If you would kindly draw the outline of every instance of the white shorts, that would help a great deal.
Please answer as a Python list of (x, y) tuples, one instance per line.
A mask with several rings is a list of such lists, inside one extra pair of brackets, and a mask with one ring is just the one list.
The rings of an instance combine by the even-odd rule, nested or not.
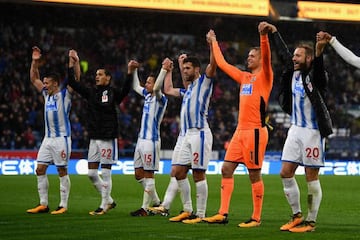
[(181, 145), (179, 163), (181, 165), (191, 166), (192, 169), (197, 169), (206, 171), (209, 163), (212, 151), (213, 138), (210, 128), (200, 130), (195, 128), (191, 128), (193, 129), (188, 129), (183, 140), (183, 144)]
[(324, 161), (325, 141), (321, 136), (319, 130), (300, 127), (293, 125), (289, 128), (287, 138), (285, 142), (281, 159), (282, 161), (293, 162), (303, 166), (310, 167), (324, 167)]
[(109, 140), (100, 140), (90, 139), (90, 141), (88, 153), (88, 162), (95, 162), (103, 164), (115, 164), (118, 160), (118, 143), (116, 137), (115, 139)]
[(159, 167), (160, 155), (160, 148), (161, 142), (159, 141), (154, 141), (146, 139), (141, 139), (139, 138), (137, 142), (137, 143), (134, 154), (134, 168), (142, 168), (147, 171), (158, 171)]
[(184, 136), (179, 135), (177, 139), (176, 144), (174, 148), (171, 161), (172, 161), (171, 164), (174, 165), (179, 165), (180, 163), (180, 152), (184, 137)]
[(58, 167), (67, 167), (68, 163), (71, 153), (71, 138), (69, 137), (50, 137), (52, 138), (45, 137), (43, 140), (40, 148), (37, 155), (37, 162), (43, 164), (47, 165), (52, 164), (56, 165)]

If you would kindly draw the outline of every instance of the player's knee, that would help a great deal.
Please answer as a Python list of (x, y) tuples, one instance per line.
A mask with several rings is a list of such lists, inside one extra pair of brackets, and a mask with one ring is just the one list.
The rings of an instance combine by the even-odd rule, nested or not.
[(67, 168), (65, 167), (58, 167), (57, 170), (60, 177), (66, 176), (67, 174)]
[(135, 168), (134, 171), (134, 176), (137, 181), (138, 181), (144, 178), (145, 176), (143, 168)]
[(41, 175), (45, 175), (46, 173), (47, 165), (38, 164), (38, 165), (35, 172), (37, 173), (35, 174), (39, 176)]
[(140, 179), (144, 179), (143, 178), (142, 174), (136, 173), (135, 172), (134, 176), (137, 181), (142, 180)]
[(98, 170), (96, 169), (89, 169), (88, 172), (88, 176), (91, 181), (95, 181), (99, 176), (98, 174)]
[(290, 171), (284, 170), (286, 169), (281, 169), (280, 173), (280, 177), (283, 178), (290, 178), (294, 176), (294, 173)]
[(222, 177), (228, 178), (232, 177), (233, 173), (233, 171), (231, 169), (224, 167), (221, 169), (222, 175)]
[(186, 178), (187, 178), (187, 173), (183, 172), (177, 172), (175, 175), (176, 179), (178, 180), (182, 180)]
[(44, 173), (46, 172), (42, 169), (37, 168), (36, 171), (36, 175), (38, 176), (46, 174)]

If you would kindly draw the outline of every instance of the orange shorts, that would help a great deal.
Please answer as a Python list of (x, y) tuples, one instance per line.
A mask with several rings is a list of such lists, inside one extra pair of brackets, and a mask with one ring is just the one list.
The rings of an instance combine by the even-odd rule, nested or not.
[(263, 162), (267, 144), (268, 142), (268, 131), (266, 127), (260, 129), (236, 130), (228, 146), (225, 156), (224, 160), (226, 161), (240, 163), (244, 164), (248, 169), (261, 169)]

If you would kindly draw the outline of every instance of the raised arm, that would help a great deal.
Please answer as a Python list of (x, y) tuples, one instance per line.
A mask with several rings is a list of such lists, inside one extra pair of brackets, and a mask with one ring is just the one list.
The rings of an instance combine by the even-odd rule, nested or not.
[(226, 62), (226, 61), (222, 53), (217, 41), (215, 32), (211, 29), (207, 34), (207, 42), (211, 45), (210, 50), (211, 53), (209, 57), (214, 59), (218, 67), (234, 80), (240, 83), (241, 74), (243, 74), (243, 71), (242, 71), (236, 67)]
[(360, 57), (355, 55), (352, 51), (347, 48), (337, 40), (337, 38), (326, 32), (325, 32), (322, 31), (317, 34), (317, 37), (324, 38), (334, 49), (341, 58), (349, 64), (355, 67), (360, 68)]
[(138, 62), (134, 60), (130, 60), (128, 64), (128, 74), (131, 74), (132, 76), (132, 86), (133, 90), (139, 94), (139, 95), (143, 95), (143, 90), (144, 88), (140, 86), (140, 80), (138, 76), (138, 72), (137, 70), (139, 66), (139, 64)]
[[(164, 82), (164, 93), (167, 95), (177, 97), (181, 97), (181, 88), (174, 88), (173, 86), (172, 75), (173, 65), (171, 65), (171, 71), (166, 74)], [(188, 84), (183, 76), (183, 60), (188, 56), (185, 54), (181, 54), (178, 59), (179, 70), (180, 70), (182, 81), (184, 88), (186, 88)]]
[(77, 53), (76, 50), (71, 49), (69, 52), (69, 67), (74, 67), (74, 69), (76, 81), (80, 81), (81, 72), (80, 65), (80, 61)]
[(212, 40), (208, 34), (206, 36), (206, 40), (209, 46), (209, 59), (210, 61), (206, 69), (206, 76), (211, 78), (215, 77), (217, 65), (214, 56), (212, 47)]
[(271, 24), (269, 24), (269, 26), (271, 29), (273, 42), (278, 56), (281, 62), (285, 67), (285, 69), (289, 70), (293, 70), (292, 53), (291, 54), (285, 42), (275, 26)]
[(78, 93), (83, 97), (88, 98), (89, 94), (89, 89), (84, 86), (80, 81), (80, 76), (81, 72), (80, 67), (80, 60), (77, 54), (76, 50), (72, 49), (70, 50), (69, 51), (69, 56), (68, 73), (68, 77), (67, 81), (69, 91), (75, 90)]
[(315, 53), (315, 57), (320, 57), (323, 53), (323, 51), (327, 43), (326, 39), (322, 38), (318, 38), (318, 35), (316, 35), (316, 40)]
[(183, 62), (186, 57), (187, 59), (187, 54), (183, 53), (184, 54), (179, 55), (178, 60), (179, 69), (181, 76), (182, 82), (184, 87), (188, 86), (187, 85), (185, 78), (183, 76)]
[(280, 106), (283, 110), (287, 114), (291, 115), (292, 111), (292, 104), (291, 81), (290, 80), (293, 73), (294, 67), (292, 60), (292, 55), (288, 49), (288, 48), (277, 29), (274, 25), (269, 24), (265, 27), (270, 28), (269, 32), (272, 32), (271, 36), (278, 56), (282, 64), (284, 69), (282, 74), (275, 83), (279, 86), (279, 91), (276, 97), (278, 101)]
[(262, 66), (262, 71), (265, 75), (264, 80), (266, 81), (267, 79), (268, 84), (272, 84), (273, 80), (273, 72), (271, 64), (271, 54), (270, 45), (268, 37), (268, 33), (272, 33), (272, 29), (271, 25), (266, 22), (262, 22), (258, 25), (258, 29), (260, 36), (260, 46), (261, 50)]
[[(75, 81), (79, 82), (80, 80), (81, 71), (80, 66), (80, 61), (77, 53), (76, 50), (72, 49), (70, 50), (69, 51), (69, 68), (73, 68), (74, 72)], [(73, 90), (68, 84), (68, 82), (66, 82), (67, 87), (70, 92), (74, 91)]]
[[(326, 90), (327, 85), (328, 81), (326, 72), (325, 71), (323, 59), (323, 51), (327, 43), (327, 39), (318, 37), (318, 33), (316, 36), (315, 56), (313, 64), (314, 66), (314, 84), (321, 90)], [(322, 92), (323, 96), (326, 92)]]
[(165, 78), (168, 72), (172, 71), (172, 62), (169, 58), (165, 58), (162, 64), (162, 67), (158, 76), (156, 80), (154, 85), (153, 90), (158, 100), (159, 99), (162, 97), (161, 87), (162, 88), (164, 81)]
[(44, 87), (43, 83), (40, 78), (39, 67), (39, 63), (41, 56), (41, 50), (36, 46), (35, 45), (32, 49), (32, 60), (30, 70), (30, 79), (33, 85), (34, 85), (38, 92), (41, 92)]

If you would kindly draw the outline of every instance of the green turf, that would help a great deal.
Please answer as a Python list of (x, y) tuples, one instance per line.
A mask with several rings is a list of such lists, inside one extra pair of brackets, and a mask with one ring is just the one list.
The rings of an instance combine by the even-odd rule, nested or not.
[[(250, 183), (247, 176), (235, 176), (235, 187), (230, 210), (229, 225), (211, 225), (204, 223), (193, 225), (188, 225), (181, 223), (170, 223), (166, 217), (159, 216), (139, 217), (130, 217), (129, 212), (138, 209), (142, 202), (142, 188), (131, 175), (113, 175), (113, 196), (118, 204), (117, 208), (102, 216), (90, 216), (88, 212), (97, 208), (100, 202), (100, 198), (86, 176), (71, 175), (72, 186), (69, 204), (69, 210), (66, 214), (54, 216), (50, 214), (27, 214), (26, 209), (35, 206), (38, 202), (35, 176), (0, 176), (0, 190), (1, 194), (0, 215), (0, 239), (126, 239), (195, 239), (199, 240), (214, 239), (218, 240), (235, 239), (272, 239), (276, 240), (303, 239), (360, 239), (360, 226), (358, 222), (360, 206), (359, 185), (359, 176), (321, 176), (321, 182), (323, 189), (323, 199), (318, 217), (317, 228), (315, 232), (298, 234), (279, 231), (279, 227), (289, 219), (291, 213), (283, 195), (282, 187), (279, 175), (264, 175), (265, 192), (262, 220), (262, 224), (259, 228), (246, 229), (238, 228), (236, 224), (249, 219), (252, 209)], [(210, 175), (208, 179), (209, 190), (208, 209), (208, 216), (215, 214), (219, 206), (219, 195), (220, 175)], [(49, 200), (51, 210), (56, 209), (59, 199), (57, 175), (49, 175), (50, 189)], [(158, 192), (161, 199), (169, 180), (169, 175), (157, 175), (156, 181)], [(303, 191), (301, 196), (303, 210), (306, 214), (306, 185), (304, 181), (304, 176), (297, 176), (300, 187)], [(172, 205), (171, 216), (176, 214), (182, 209), (178, 196)]]

